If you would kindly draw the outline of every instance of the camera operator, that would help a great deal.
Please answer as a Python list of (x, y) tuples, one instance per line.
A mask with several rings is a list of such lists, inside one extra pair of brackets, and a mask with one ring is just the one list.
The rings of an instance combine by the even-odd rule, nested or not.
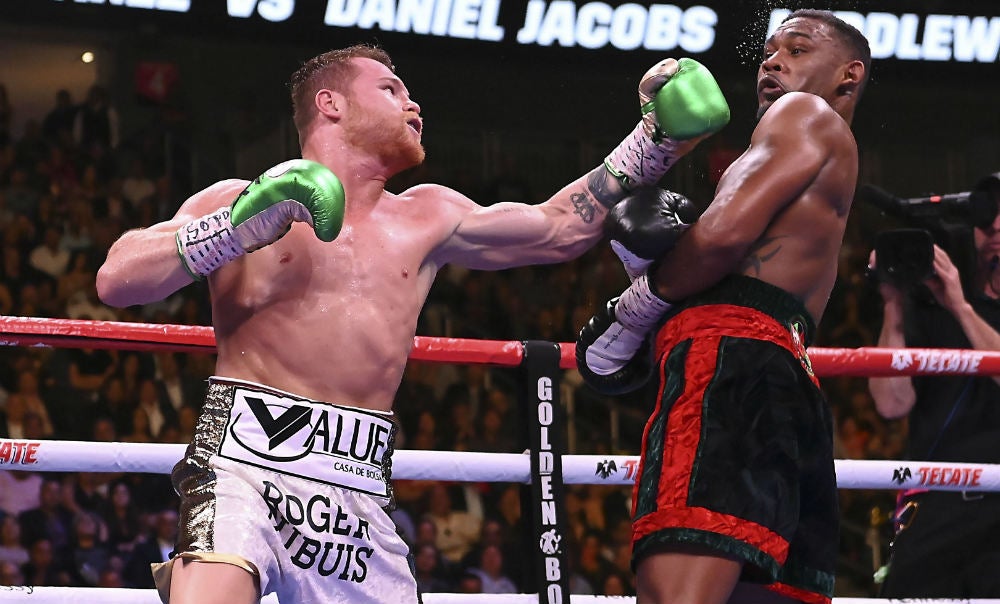
[[(911, 490), (901, 492), (896, 511), (896, 534), (892, 544), (892, 552), (880, 596), (888, 598), (1000, 598), (1000, 493)], [(885, 305), (878, 345), (885, 347), (913, 347), (1000, 350), (1000, 217), (994, 215), (991, 224), (984, 220), (972, 229), (975, 252), (966, 296), (961, 273), (944, 249), (934, 244), (931, 275), (912, 287), (880, 278), (879, 289)], [(879, 414), (888, 419), (907, 418), (909, 429), (908, 458), (915, 460), (959, 462), (1000, 463), (1000, 379), (996, 376), (906, 376), (870, 378), (868, 384)], [(1000, 199), (1000, 186), (994, 181), (988, 189), (994, 199)], [(870, 265), (878, 270), (877, 248), (870, 256)]]

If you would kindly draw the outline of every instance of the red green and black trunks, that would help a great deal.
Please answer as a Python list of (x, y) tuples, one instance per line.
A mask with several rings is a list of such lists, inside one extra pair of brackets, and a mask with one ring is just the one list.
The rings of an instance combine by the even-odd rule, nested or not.
[(839, 529), (838, 500), (832, 448), (832, 417), (805, 352), (815, 327), (803, 305), (785, 291), (757, 279), (732, 277), (685, 303), (658, 331), (656, 342), (660, 381), (656, 406), (645, 427), (640, 468), (633, 496), (633, 561), (676, 544), (696, 544), (745, 560), (742, 580), (767, 584), (770, 589), (804, 602), (829, 604), (832, 597)]

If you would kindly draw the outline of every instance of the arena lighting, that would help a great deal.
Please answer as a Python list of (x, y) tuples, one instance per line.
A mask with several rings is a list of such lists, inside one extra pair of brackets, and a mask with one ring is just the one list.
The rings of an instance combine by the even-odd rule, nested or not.
[(81, 55), (80, 59), (83, 63), (88, 64), (94, 62), (95, 56), (93, 52), (89, 51), (84, 51)]

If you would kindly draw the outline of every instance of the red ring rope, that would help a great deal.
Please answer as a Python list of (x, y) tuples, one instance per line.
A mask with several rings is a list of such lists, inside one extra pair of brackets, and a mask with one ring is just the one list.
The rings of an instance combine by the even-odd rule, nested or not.
[[(0, 316), (0, 345), (17, 346), (33, 346), (214, 353), (215, 349), (214, 330), (208, 326), (197, 326), (4, 316)], [(910, 375), (1000, 375), (1000, 352), (974, 350), (915, 348), (900, 349), (868, 347), (854, 349), (811, 347), (808, 352), (815, 372), (820, 377), (841, 376), (875, 377)], [(410, 356), (412, 360), (430, 362), (484, 364), (515, 367), (523, 360), (523, 344), (517, 341), (481, 340), (416, 336)], [(560, 368), (575, 369), (574, 343), (560, 343), (561, 355)]]

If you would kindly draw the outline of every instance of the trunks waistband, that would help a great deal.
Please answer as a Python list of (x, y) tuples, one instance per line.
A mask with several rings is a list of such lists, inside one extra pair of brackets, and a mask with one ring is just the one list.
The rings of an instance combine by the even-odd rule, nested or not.
[(693, 307), (722, 304), (753, 309), (765, 314), (781, 324), (791, 326), (797, 324), (806, 346), (811, 345), (816, 329), (812, 317), (802, 302), (783, 289), (758, 279), (741, 275), (729, 275), (713, 287), (691, 297), (679, 304), (680, 311)]
[(392, 414), (317, 401), (255, 383), (216, 377), (209, 380), (208, 397), (224, 397), (231, 405), (217, 454), (222, 457), (276, 472), (382, 497), (391, 497), (390, 476), (395, 433)]
[(657, 334), (655, 347), (661, 352), (668, 350), (676, 343), (694, 337), (723, 337), (727, 336), (767, 341), (783, 347), (795, 356), (809, 375), (816, 381), (806, 349), (814, 329), (813, 321), (802, 303), (783, 290), (759, 280), (741, 276), (729, 276), (716, 286), (681, 303), (678, 311), (672, 314)]

